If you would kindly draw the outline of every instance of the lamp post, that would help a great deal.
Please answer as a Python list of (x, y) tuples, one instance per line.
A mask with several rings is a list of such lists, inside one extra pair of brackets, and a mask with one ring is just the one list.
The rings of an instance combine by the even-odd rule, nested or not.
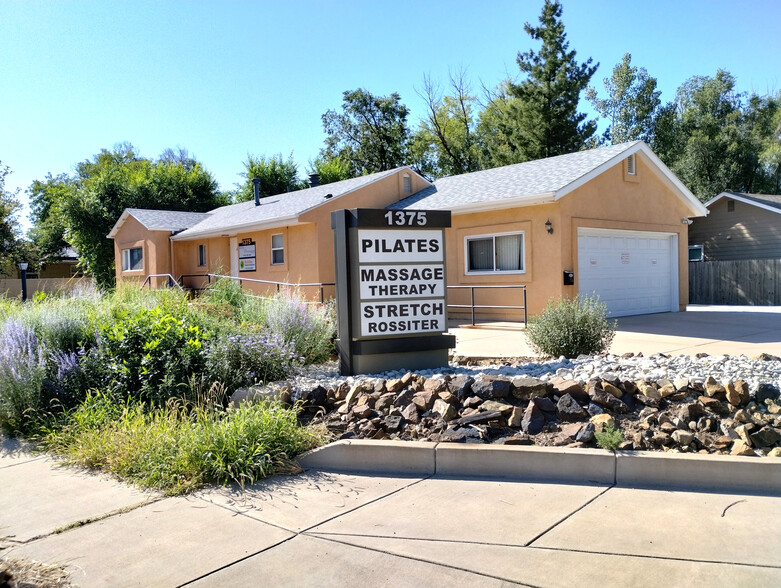
[(28, 262), (19, 262), (18, 267), (21, 273), (22, 298), (23, 302), (27, 300), (27, 270), (29, 265)]

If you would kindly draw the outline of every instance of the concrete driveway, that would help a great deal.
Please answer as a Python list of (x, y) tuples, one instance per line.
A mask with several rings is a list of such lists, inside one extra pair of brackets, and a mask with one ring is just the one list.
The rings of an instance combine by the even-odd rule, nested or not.
[[(689, 305), (686, 312), (631, 316), (618, 318), (618, 329), (609, 352), (616, 354), (641, 352), (645, 355), (663, 353), (672, 355), (706, 353), (712, 355), (745, 355), (751, 357), (764, 353), (781, 356), (781, 307), (750, 307)], [(474, 357), (514, 357), (535, 355), (526, 340), (521, 323), (503, 322), (478, 324), (475, 328), (468, 324), (452, 322), (449, 331), (456, 336), (455, 354)]]

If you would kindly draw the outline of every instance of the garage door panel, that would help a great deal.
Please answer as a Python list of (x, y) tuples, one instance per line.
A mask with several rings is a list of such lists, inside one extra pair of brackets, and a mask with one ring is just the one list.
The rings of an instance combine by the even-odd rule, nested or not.
[(578, 242), (578, 258), (579, 292), (583, 294), (598, 294), (612, 316), (621, 316), (678, 310), (673, 305), (673, 285), (676, 281), (677, 267), (673, 254), (673, 238), (671, 234), (606, 230), (602, 229), (579, 229)]

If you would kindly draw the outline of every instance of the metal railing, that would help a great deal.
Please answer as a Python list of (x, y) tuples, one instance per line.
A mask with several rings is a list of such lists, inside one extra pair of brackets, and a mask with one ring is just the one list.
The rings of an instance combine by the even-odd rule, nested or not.
[(262, 284), (271, 286), (275, 286), (276, 292), (279, 293), (283, 287), (288, 288), (317, 287), (319, 291), (319, 303), (325, 303), (324, 289), (327, 287), (335, 286), (335, 283), (298, 283), (280, 282), (233, 276), (218, 274), (208, 273), (206, 274), (184, 274), (179, 277), (179, 282), (183, 287), (185, 278), (192, 278), (196, 277), (207, 278), (207, 284), (211, 284), (212, 278), (217, 279), (221, 278), (235, 280), (241, 285), (245, 282)]
[(171, 274), (164, 273), (160, 274), (149, 274), (139, 288), (142, 289), (148, 284), (152, 287), (151, 278), (167, 278), (166, 286), (171, 287), (175, 286), (181, 289), (183, 289), (179, 281), (174, 278)]
[[(475, 326), (475, 309), (490, 309), (519, 310), (523, 310), (523, 323), (525, 327), (527, 323), (527, 306), (526, 285), (467, 285), (463, 286), (447, 286), (447, 290), (458, 290), (470, 289), (470, 304), (448, 304), (448, 308), (471, 309), (471, 324)], [(521, 289), (523, 303), (521, 306), (499, 305), (475, 305), (475, 289), (509, 289), (511, 288)]]

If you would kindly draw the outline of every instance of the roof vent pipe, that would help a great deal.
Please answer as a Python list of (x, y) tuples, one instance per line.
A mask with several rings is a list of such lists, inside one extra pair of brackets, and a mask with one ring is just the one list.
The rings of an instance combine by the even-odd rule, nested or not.
[(259, 190), (260, 182), (260, 178), (253, 178), (252, 180), (254, 193), (255, 205), (258, 206), (260, 205), (260, 194)]
[(318, 173), (312, 173), (310, 174), (309, 175), (309, 181), (310, 187), (314, 187), (319, 186), (320, 182), (320, 177)]

